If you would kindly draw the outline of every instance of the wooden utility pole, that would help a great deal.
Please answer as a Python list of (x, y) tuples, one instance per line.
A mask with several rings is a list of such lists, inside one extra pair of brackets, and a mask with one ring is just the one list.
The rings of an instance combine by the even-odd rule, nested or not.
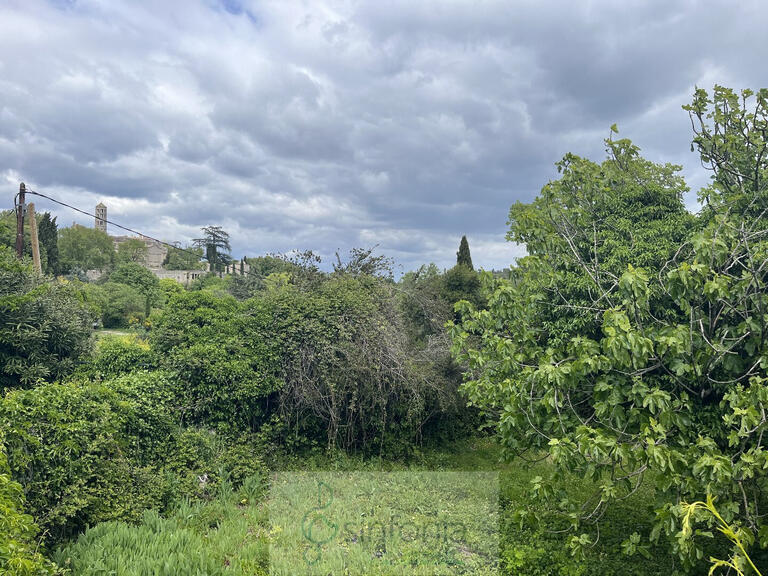
[(40, 255), (38, 236), (38, 232), (35, 214), (35, 207), (33, 202), (28, 205), (28, 210), (30, 230), (31, 244), (32, 249), (34, 270), (40, 275), (42, 274)]
[(17, 256), (19, 259), (23, 258), (24, 242), (24, 226), (25, 204), (25, 196), (26, 188), (24, 183), (22, 182), (19, 189), (17, 208), (17, 225), (16, 248)]

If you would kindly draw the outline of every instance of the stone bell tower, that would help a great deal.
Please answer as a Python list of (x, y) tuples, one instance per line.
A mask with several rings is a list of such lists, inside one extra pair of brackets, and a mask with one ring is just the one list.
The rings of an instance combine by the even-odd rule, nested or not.
[(107, 209), (106, 205), (100, 202), (95, 208), (95, 228), (103, 232), (107, 233)]

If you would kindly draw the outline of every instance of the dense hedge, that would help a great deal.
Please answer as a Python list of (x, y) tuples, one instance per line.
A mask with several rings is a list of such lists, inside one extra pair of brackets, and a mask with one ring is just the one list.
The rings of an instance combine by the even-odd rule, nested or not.
[(0, 576), (10, 575), (19, 576), (36, 576), (54, 573), (54, 566), (37, 551), (36, 540), (39, 530), (32, 517), (24, 512), (24, 497), (21, 485), (11, 479), (7, 458), (3, 446), (3, 433), (0, 427), (0, 536)]
[(158, 480), (149, 464), (162, 437), (170, 433), (172, 424), (161, 407), (148, 400), (143, 402), (127, 398), (115, 389), (106, 385), (74, 382), (70, 384), (48, 384), (7, 394), (0, 404), (0, 424), (6, 432), (5, 442), (11, 471), (14, 477), (22, 482), (30, 511), (55, 540), (73, 535), (90, 525), (105, 520), (135, 516), (141, 509), (158, 505), (157, 488)]
[(102, 383), (74, 382), (67, 384), (48, 384), (7, 394), (0, 403), (0, 426), (4, 430), (9, 467), (14, 479), (22, 483), (29, 511), (54, 542), (71, 537), (90, 525), (109, 520), (138, 520), (145, 508), (163, 509), (185, 497), (207, 497), (225, 477), (237, 484), (248, 476), (263, 473), (263, 464), (255, 441), (250, 437), (224, 438), (208, 430), (181, 427), (178, 421), (178, 393), (174, 380), (160, 371), (131, 373)]
[(413, 340), (401, 296), (390, 281), (373, 276), (337, 273), (313, 278), (311, 285), (293, 280), (287, 273), (281, 282), (266, 282), (266, 288), (244, 301), (203, 289), (174, 295), (154, 321), (150, 340), (159, 364), (177, 377), (182, 391), (181, 404), (185, 423), (216, 427), (223, 432), (256, 431), (274, 415), (281, 417), (286, 442), (406, 456), (422, 439), (425, 426), (435, 433), (439, 427), (462, 429), (465, 411), (456, 391), (461, 377), (449, 357), (447, 344), (436, 350)]
[(282, 386), (279, 377), (279, 351), (271, 328), (272, 318), (267, 306), (255, 303), (246, 309), (231, 296), (220, 296), (204, 291), (182, 293), (172, 297), (163, 313), (156, 319), (151, 336), (151, 343), (161, 365), (174, 372), (181, 384), (181, 406), (185, 422), (198, 425), (218, 426), (231, 432), (254, 430), (266, 420), (270, 410), (269, 397)]
[(0, 245), (0, 392), (9, 389), (33, 386), (41, 381), (59, 379), (72, 371), (79, 357), (87, 352), (90, 344), (91, 316), (87, 309), (77, 299), (74, 288), (62, 282), (49, 282), (33, 273), (29, 263), (18, 261), (13, 253), (6, 247)]

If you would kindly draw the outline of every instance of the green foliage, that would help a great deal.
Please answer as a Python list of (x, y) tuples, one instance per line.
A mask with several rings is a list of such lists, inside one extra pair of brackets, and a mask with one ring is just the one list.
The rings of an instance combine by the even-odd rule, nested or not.
[[(473, 434), (482, 423), (477, 410), (468, 406), (458, 391), (462, 378), (461, 368), (452, 358), (450, 352), (450, 339), (444, 326), (453, 316), (453, 298), (459, 296), (455, 293), (446, 297), (446, 278), (449, 274), (442, 274), (434, 264), (430, 264), (404, 275), (397, 288), (397, 306), (403, 331), (406, 337), (413, 374), (440, 392), (439, 398), (433, 398), (431, 402), (427, 402), (425, 410), (433, 414), (422, 427), (423, 437), (431, 442), (439, 443), (448, 442)], [(475, 295), (468, 294), (473, 300)]]
[(56, 217), (51, 218), (50, 212), (44, 212), (38, 219), (38, 236), (41, 254), (41, 259), (45, 263), (43, 269), (44, 272), (51, 275), (58, 274), (59, 270), (58, 237), (58, 230), (56, 221)]
[(109, 281), (99, 284), (76, 284), (77, 288), (82, 300), (95, 317), (100, 318), (104, 328), (124, 328), (142, 323), (148, 316), (153, 303), (162, 303), (164, 296), (156, 276), (139, 264), (127, 263), (119, 266), (110, 274)]
[(266, 255), (257, 257), (250, 257), (246, 260), (249, 266), (249, 275), (253, 275), (264, 278), (273, 273), (290, 272), (294, 271), (295, 266), (283, 258), (271, 255)]
[(146, 260), (148, 250), (145, 242), (138, 238), (130, 238), (119, 243), (115, 258), (115, 263), (119, 265), (128, 263), (143, 264)]
[[(706, 502), (700, 501), (689, 504), (684, 503), (680, 506), (683, 514), (682, 529), (679, 537), (684, 542), (694, 536), (694, 524), (701, 511), (710, 525), (714, 524), (717, 530), (729, 540), (733, 547), (733, 554), (726, 560), (710, 557), (711, 568), (709, 573), (713, 574), (724, 568), (727, 575), (732, 570), (739, 576), (743, 576), (748, 573), (753, 573), (757, 576), (762, 576), (760, 571), (755, 564), (746, 549), (754, 540), (754, 535), (744, 528), (732, 526), (722, 516), (715, 505), (712, 496), (708, 495)], [(695, 530), (696, 535), (712, 537), (711, 532)]]
[(29, 510), (52, 539), (68, 537), (97, 522), (119, 518), (137, 519), (143, 509), (159, 505), (162, 498), (160, 479), (152, 470), (152, 465), (173, 428), (168, 409), (167, 385), (160, 373), (149, 376), (126, 376), (107, 385), (78, 383), (41, 385), (36, 388), (7, 393), (0, 404), (0, 424), (5, 432), (5, 442), (12, 476), (23, 484)]
[(206, 260), (209, 264), (211, 272), (223, 272), (225, 268), (232, 260), (230, 254), (231, 248), (229, 240), (229, 234), (219, 226), (206, 226), (201, 229), (204, 234), (202, 238), (195, 239), (193, 243), (196, 247), (204, 251)]
[(148, 343), (136, 335), (124, 336), (112, 336), (108, 335), (102, 337), (97, 341), (92, 359), (78, 370), (78, 375), (101, 379), (107, 379), (136, 371), (151, 370), (155, 367), (155, 359)]
[[(56, 218), (51, 219), (50, 213), (46, 212), (41, 214), (35, 214), (38, 225), (38, 235), (42, 270), (47, 274), (58, 274), (58, 255)], [(17, 219), (15, 210), (2, 210), (0, 214), (0, 245), (6, 246), (15, 252), (16, 230)], [(24, 238), (24, 256), (32, 259), (32, 249), (29, 216), (25, 217)]]
[(156, 304), (161, 308), (176, 295), (184, 292), (185, 290), (184, 286), (180, 283), (172, 279), (160, 279), (157, 286), (157, 297)]
[(217, 273), (209, 272), (202, 275), (190, 283), (188, 289), (191, 291), (206, 291), (218, 297), (226, 297), (231, 283), (235, 278), (230, 276), (226, 277), (222, 277)]
[[(766, 330), (768, 299), (768, 242), (766, 238), (765, 149), (764, 92), (757, 96), (754, 117), (729, 91), (717, 88), (712, 102), (700, 90), (688, 110), (699, 124), (694, 142), (714, 171), (713, 184), (703, 197), (708, 204), (694, 223), (680, 201), (685, 187), (674, 166), (658, 166), (642, 159), (629, 140), (608, 141), (609, 159), (599, 166), (569, 154), (559, 165), (563, 178), (547, 185), (533, 204), (512, 206), (509, 239), (527, 244), (529, 256), (518, 262), (509, 281), (495, 279), (487, 312), (462, 304), (463, 321), (452, 328), (455, 353), (470, 366), (465, 389), (470, 399), (496, 421), (499, 435), (509, 454), (546, 453), (558, 468), (593, 480), (594, 494), (579, 503), (556, 492), (557, 476), (540, 484), (562, 520), (578, 531), (599, 521), (609, 507), (651, 479), (657, 487), (656, 524), (649, 537), (656, 542), (663, 534), (686, 568), (700, 567), (704, 555), (699, 543), (680, 539), (682, 516), (679, 501), (706, 492), (716, 496), (725, 522), (755, 534), (768, 531), (762, 519), (767, 453), (762, 443), (768, 397)], [(635, 551), (640, 543), (629, 540), (625, 551)]]
[(231, 438), (206, 430), (179, 427), (186, 392), (176, 378), (159, 370), (148, 372), (128, 365), (131, 360), (146, 355), (146, 346), (135, 340), (114, 338), (103, 340), (90, 372), (100, 377), (123, 373), (99, 383), (76, 380), (66, 384), (44, 384), (34, 389), (10, 392), (0, 402), (0, 429), (4, 431), (9, 464), (13, 479), (22, 483), (29, 510), (43, 528), (48, 539), (58, 541), (72, 537), (90, 525), (109, 520), (137, 521), (145, 509), (164, 509), (186, 497), (211, 498), (222, 485), (228, 483), (238, 486), (247, 478), (265, 475), (259, 440), (239, 432)]
[(296, 267), (285, 259), (274, 256), (261, 256), (247, 259), (249, 269), (248, 274), (230, 277), (228, 291), (239, 300), (245, 300), (268, 288), (268, 284), (274, 283), (275, 278), (286, 284), (291, 282)]
[(121, 522), (103, 523), (86, 531), (77, 541), (58, 550), (54, 557), (61, 566), (71, 569), (73, 576), (93, 576), (112, 573), (128, 576), (151, 574), (162, 576), (173, 576), (179, 574), (204, 574), (208, 576), (245, 575), (267, 576), (268, 572), (269, 551), (268, 522), (265, 508), (249, 503), (249, 493), (246, 489), (236, 494), (223, 488), (215, 500), (203, 504), (183, 505), (166, 519), (153, 512), (145, 512), (139, 525), (131, 525)]
[[(211, 290), (201, 283), (200, 289), (173, 297), (153, 325), (152, 345), (165, 366), (176, 373), (188, 392), (182, 403), (188, 424), (224, 426), (228, 429), (256, 429), (277, 412), (285, 425), (283, 441), (311, 444), (319, 441), (328, 447), (339, 446), (355, 450), (408, 453), (426, 430), (435, 434), (465, 433), (472, 416), (458, 400), (459, 373), (448, 354), (448, 345), (441, 328), (446, 318), (430, 318), (429, 342), (410, 340), (404, 312), (408, 297), (401, 296), (382, 266), (387, 263), (367, 250), (354, 251), (347, 262), (338, 261), (333, 274), (322, 274), (305, 254), (294, 261), (250, 259), (253, 275), (271, 271), (259, 280), (256, 297), (241, 302)], [(451, 315), (451, 304), (440, 299), (440, 312)], [(223, 281), (214, 277), (213, 287)]]
[(0, 244), (12, 249), (15, 249), (16, 229), (16, 214), (15, 210), (4, 210), (0, 212)]
[(471, 268), (465, 265), (458, 265), (458, 264), (447, 271), (443, 276), (441, 297), (447, 302), (454, 303), (464, 300), (469, 302), (474, 306), (478, 308), (484, 306), (485, 300), (482, 291), (480, 276)]
[[(566, 347), (572, 337), (583, 334), (597, 339), (601, 333), (602, 313), (619, 303), (615, 295), (619, 278), (630, 265), (653, 272), (659, 270), (674, 254), (695, 223), (685, 208), (681, 197), (688, 189), (679, 174), (680, 166), (655, 164), (642, 158), (637, 147), (628, 140), (606, 141), (608, 158), (600, 165), (568, 153), (557, 165), (563, 177), (544, 186), (539, 197), (531, 204), (515, 204), (510, 208), (508, 240), (525, 244), (529, 256), (520, 260), (512, 272), (512, 285), (527, 304), (526, 314), (535, 319), (527, 333), (544, 339), (542, 349), (551, 346)], [(660, 296), (654, 291), (649, 297), (653, 300)], [(665, 305), (661, 302), (655, 309), (662, 311)]]
[(345, 274), (357, 276), (363, 275), (368, 276), (373, 276), (391, 279), (392, 275), (393, 261), (389, 258), (383, 255), (374, 255), (376, 247), (366, 249), (360, 248), (353, 248), (344, 262), (338, 252), (336, 254), (336, 261), (333, 265), (333, 271), (337, 274)]
[(443, 276), (435, 263), (421, 266), (418, 270), (404, 274), (400, 281), (401, 294), (400, 305), (403, 311), (409, 338), (415, 345), (426, 345), (430, 338), (444, 333), (444, 325), (452, 316), (452, 302), (443, 298)]
[[(651, 545), (637, 531), (647, 533), (653, 521), (653, 494), (641, 489), (628, 499), (617, 504), (602, 518), (599, 533), (593, 527), (583, 527), (574, 533), (552, 511), (551, 503), (539, 492), (544, 488), (545, 480), (552, 472), (552, 465), (543, 463), (528, 467), (516, 462), (503, 470), (500, 476), (500, 489), (501, 493), (500, 546), (501, 574), (541, 576), (640, 576), (675, 573), (675, 558), (668, 553), (662, 545)], [(558, 493), (560, 499), (579, 500), (589, 498), (591, 491), (590, 481), (569, 474), (561, 477)], [(633, 557), (629, 559), (624, 552), (635, 545)]]
[(191, 291), (175, 296), (155, 322), (151, 338), (152, 344), (165, 366), (173, 370), (184, 384), (185, 394), (183, 402), (186, 421), (193, 423), (228, 424), (244, 429), (254, 429), (265, 417), (269, 398), (281, 385), (277, 374), (279, 357), (274, 339), (270, 338), (270, 327), (273, 321), (267, 308), (255, 301), (246, 309), (230, 296), (220, 297), (206, 291)]
[(169, 247), (167, 254), (163, 263), (164, 268), (170, 270), (202, 270), (205, 266), (201, 261), (203, 257), (203, 252), (202, 248), (189, 246), (183, 247)]
[(452, 391), (440, 387), (438, 382), (429, 380), (409, 359), (411, 351), (395, 293), (391, 284), (385, 280), (371, 276), (340, 273), (328, 277), (311, 290), (302, 290), (292, 285), (269, 291), (257, 300), (247, 301), (247, 307), (266, 302), (274, 320), (272, 337), (280, 343), (283, 387), (280, 396), (281, 415), (297, 434), (312, 438), (324, 438), (325, 446), (392, 454), (407, 454), (420, 439), (421, 427), (429, 414), (439, 413), (451, 403)]
[(11, 479), (7, 459), (3, 445), (2, 429), (0, 429), (0, 533), (2, 537), (0, 544), (0, 576), (40, 576), (54, 573), (54, 566), (37, 551), (35, 540), (38, 534), (38, 529), (32, 517), (24, 512), (24, 497), (21, 485)]
[(457, 253), (457, 266), (464, 266), (473, 271), (473, 266), (468, 242), (466, 236), (462, 236), (458, 252)]
[(47, 280), (34, 274), (29, 263), (18, 261), (10, 249), (0, 246), (0, 390), (32, 386), (45, 379), (58, 379), (70, 372), (80, 357), (89, 350), (90, 317), (86, 309), (80, 304), (73, 289), (66, 284)]
[(115, 282), (107, 282), (96, 287), (89, 287), (87, 290), (90, 295), (88, 297), (89, 301), (100, 303), (102, 325), (106, 328), (124, 328), (139, 323), (146, 318), (147, 296), (137, 289), (129, 285)]
[(247, 478), (266, 478), (267, 474), (263, 458), (264, 444), (257, 436), (246, 434), (224, 436), (212, 430), (204, 428), (183, 428), (176, 431), (167, 441), (163, 461), (163, 470), (172, 480), (172, 488), (177, 502), (184, 497), (207, 499), (214, 497), (219, 489), (228, 484), (239, 488)]
[(145, 305), (144, 316), (148, 317), (150, 313), (153, 303), (158, 302), (160, 297), (159, 288), (159, 281), (156, 275), (142, 265), (134, 262), (129, 262), (118, 265), (110, 274), (109, 277), (110, 282), (124, 284), (135, 289), (143, 295), (145, 300)]
[[(319, 268), (320, 258), (311, 251), (307, 251), (284, 255), (270, 255), (248, 258), (249, 270), (246, 276), (229, 276), (227, 290), (239, 300), (244, 300), (257, 295), (261, 292), (273, 288), (277, 285), (284, 285), (291, 284), (302, 289), (310, 289), (318, 285), (326, 276)], [(373, 256), (376, 262), (367, 262), (368, 258), (371, 254), (371, 250), (353, 250), (349, 261), (343, 263), (337, 253), (337, 261), (333, 268), (340, 272), (344, 269), (351, 273), (351, 268), (357, 268), (364, 267), (381, 272), (381, 264), (386, 265), (386, 258)]]
[(119, 265), (109, 274), (109, 282), (124, 284), (133, 287), (141, 293), (147, 296), (153, 295), (159, 285), (159, 280), (152, 272), (140, 264), (133, 262), (128, 262)]
[(766, 180), (768, 176), (768, 160), (765, 156), (766, 134), (768, 127), (768, 88), (756, 91), (744, 90), (739, 94), (728, 88), (716, 85), (711, 96), (704, 89), (697, 89), (691, 104), (683, 107), (690, 115), (695, 135), (690, 149), (699, 151), (703, 165), (713, 171), (712, 183), (700, 192), (699, 197), (705, 207), (703, 217), (709, 221), (718, 214), (729, 216), (742, 217), (748, 220), (763, 219), (762, 208), (768, 202)]
[(110, 268), (115, 258), (115, 251), (113, 241), (106, 233), (94, 228), (89, 228), (81, 226), (75, 226), (59, 230), (58, 246), (60, 263), (62, 272), (74, 272), (94, 269), (103, 270)]

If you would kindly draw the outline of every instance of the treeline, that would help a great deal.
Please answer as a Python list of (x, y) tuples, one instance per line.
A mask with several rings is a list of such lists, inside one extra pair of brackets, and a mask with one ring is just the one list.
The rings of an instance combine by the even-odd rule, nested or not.
[[(19, 261), (9, 247), (0, 247), (0, 427), (3, 432), (0, 477), (0, 526), (6, 526), (17, 544), (6, 552), (0, 546), (0, 566), (28, 565), (30, 575), (51, 567), (36, 553), (38, 537), (47, 545), (72, 538), (89, 525), (113, 519), (137, 520), (145, 509), (166, 510), (184, 498), (207, 498), (223, 481), (236, 485), (259, 475), (279, 453), (310, 454), (339, 449), (378, 457), (407, 458), (425, 443), (437, 443), (470, 434), (480, 421), (458, 394), (462, 373), (451, 357), (444, 324), (453, 317), (453, 302), (463, 298), (483, 303), (478, 274), (464, 263), (444, 273), (429, 265), (394, 282), (388, 260), (367, 250), (356, 250), (325, 273), (311, 252), (292, 258), (272, 256), (251, 259), (251, 274), (243, 276), (206, 275), (187, 289), (174, 282), (160, 281), (140, 265), (129, 261), (115, 267), (102, 284), (33, 274), (28, 261)], [(93, 321), (124, 317), (129, 313), (142, 316), (127, 336), (93, 338)], [(128, 289), (139, 295), (129, 312), (113, 295)]]

